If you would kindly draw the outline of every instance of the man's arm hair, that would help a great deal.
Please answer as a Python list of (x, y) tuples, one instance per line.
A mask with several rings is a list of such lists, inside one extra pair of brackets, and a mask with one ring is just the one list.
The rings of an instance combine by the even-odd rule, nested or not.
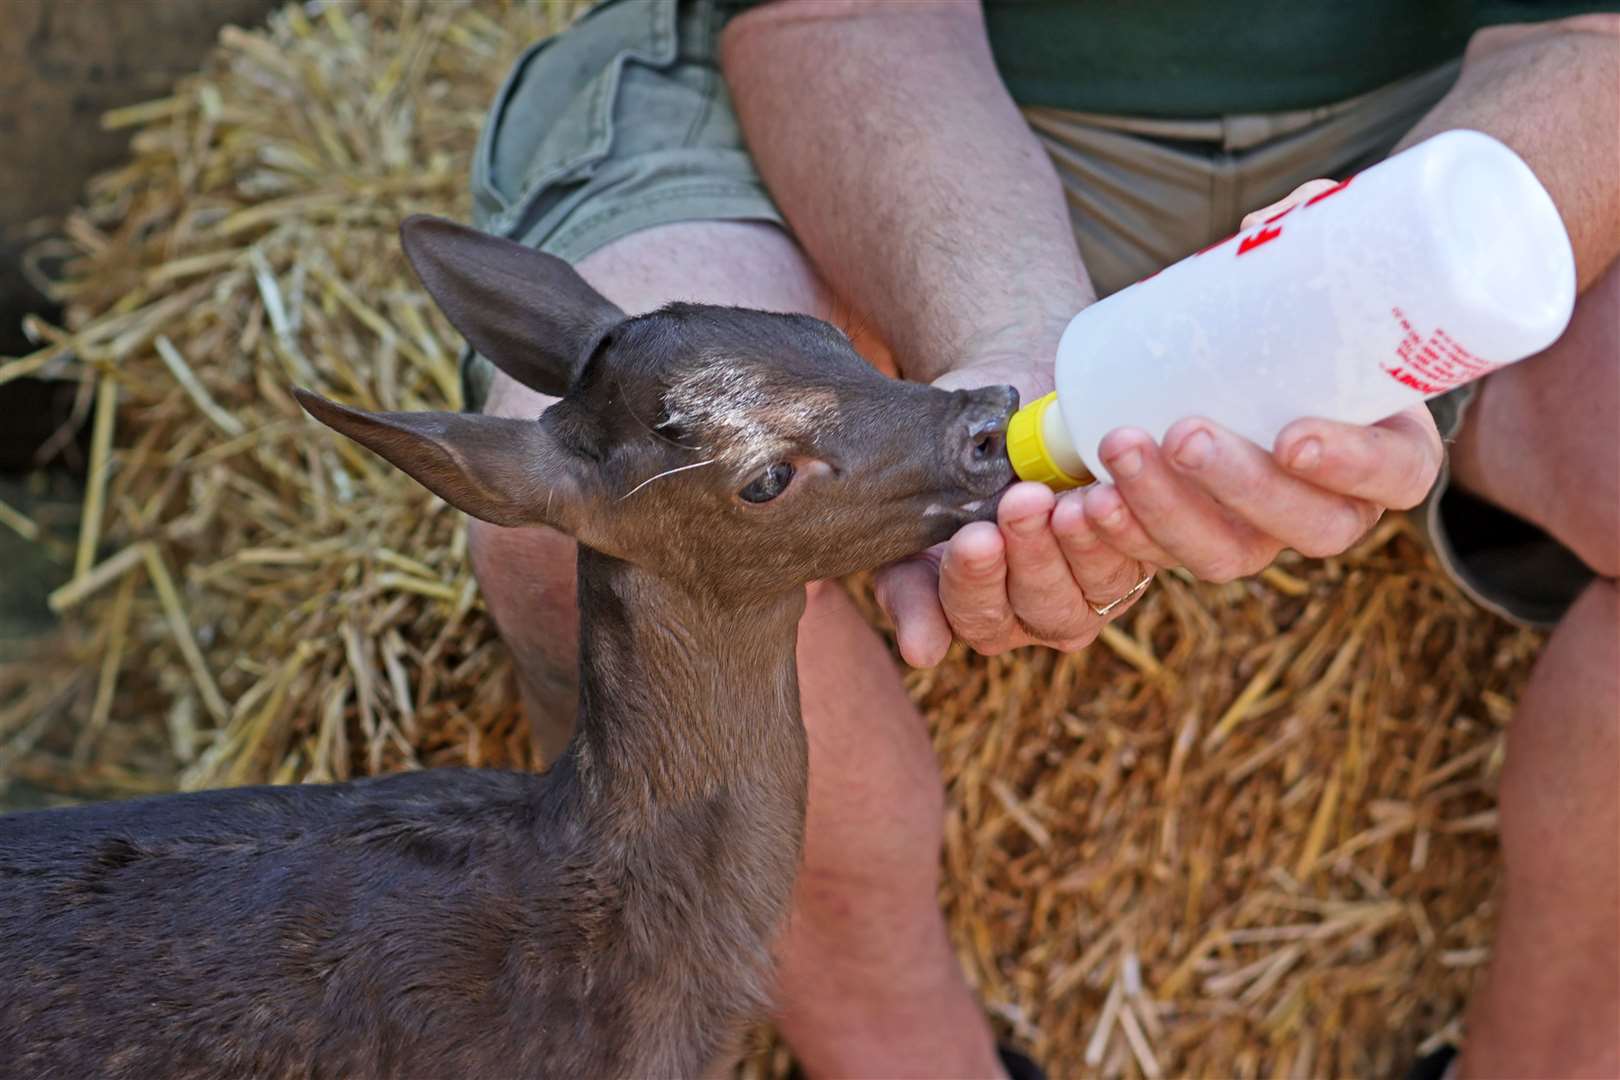
[(1459, 81), (1435, 109), (1402, 141), (1402, 148), (1450, 128), (1472, 128), (1493, 136), (1514, 150), (1528, 163), (1551, 195), (1562, 216), (1574, 247), (1579, 288), (1590, 286), (1620, 254), (1620, 15), (1599, 14), (1537, 24), (1494, 27), (1478, 32), (1470, 42)]
[(739, 15), (722, 34), (721, 61), (750, 151), (777, 205), (825, 281), (890, 345), (905, 376), (926, 381), (987, 355), (1049, 355), (1068, 319), (1095, 298), (1073, 238), (1062, 187), (1049, 160), (1011, 99), (993, 64), (980, 6), (960, 0), (783, 0)]

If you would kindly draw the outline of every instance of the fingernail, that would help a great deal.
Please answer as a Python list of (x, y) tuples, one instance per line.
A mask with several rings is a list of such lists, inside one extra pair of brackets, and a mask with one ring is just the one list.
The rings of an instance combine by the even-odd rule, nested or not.
[(1207, 431), (1200, 429), (1193, 432), (1183, 439), (1175, 455), (1175, 462), (1183, 468), (1194, 470), (1199, 469), (1208, 464), (1214, 455), (1215, 448), (1212, 437)]
[(1143, 465), (1143, 456), (1140, 450), (1132, 448), (1112, 459), (1109, 463), (1110, 470), (1117, 476), (1129, 479), (1139, 474)]
[(1295, 449), (1289, 460), (1289, 466), (1296, 471), (1307, 471), (1315, 467), (1321, 457), (1321, 444), (1319, 439), (1312, 437), (1304, 440)]
[(1117, 506), (1104, 514), (1098, 519), (1098, 523), (1105, 528), (1116, 528), (1123, 524), (1125, 517), (1124, 506)]
[(1062, 524), (1054, 517), (1053, 528), (1064, 540), (1073, 545), (1080, 546), (1086, 546), (1095, 541), (1095, 534), (1090, 528), (1086, 517), (1081, 514), (1072, 516), (1072, 520)]
[(901, 656), (913, 667), (923, 668), (935, 666), (939, 661), (941, 651), (936, 642), (929, 640), (923, 633), (909, 633), (901, 637)]
[(1009, 528), (1015, 533), (1021, 536), (1027, 537), (1035, 535), (1040, 531), (1043, 524), (1045, 515), (1037, 514), (1009, 522)]
[(978, 554), (965, 557), (964, 562), (967, 568), (974, 571), (985, 571), (993, 568), (996, 563), (996, 556), (992, 554)]

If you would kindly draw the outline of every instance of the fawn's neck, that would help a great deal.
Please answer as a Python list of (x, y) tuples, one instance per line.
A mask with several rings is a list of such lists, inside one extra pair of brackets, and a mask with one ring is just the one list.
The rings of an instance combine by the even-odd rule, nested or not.
[(795, 653), (797, 625), (805, 604), (803, 590), (740, 602), (688, 590), (630, 565), (586, 550), (581, 551), (579, 582), (580, 634), (580, 708), (576, 739), (583, 779), (590, 787), (611, 783), (614, 789), (596, 793), (618, 799), (634, 791), (640, 805), (681, 804), (738, 789), (739, 781), (768, 782), (790, 789), (802, 787), (805, 778)]
[(807, 784), (806, 742), (800, 716), (795, 654), (797, 624), (805, 603), (804, 589), (740, 602), (688, 590), (582, 546), (579, 561), (580, 707), (576, 733), (565, 757), (567, 781), (576, 811), (615, 838), (614, 853), (645, 875), (650, 863), (667, 865), (670, 888), (752, 896), (758, 910), (737, 913), (762, 933), (784, 913), (801, 846)]
[(641, 1037), (620, 1049), (623, 1073), (697, 1075), (728, 1059), (743, 1024), (767, 1011), (772, 1000), (773, 944), (787, 917), (802, 846), (807, 787), (807, 747), (800, 714), (794, 647), (805, 590), (745, 602), (698, 594), (581, 546), (579, 562), (580, 704), (576, 733), (564, 754), (540, 780), (545, 819), (564, 875), (550, 903), (570, 923), (577, 952), (565, 967), (579, 976), (577, 1008)]

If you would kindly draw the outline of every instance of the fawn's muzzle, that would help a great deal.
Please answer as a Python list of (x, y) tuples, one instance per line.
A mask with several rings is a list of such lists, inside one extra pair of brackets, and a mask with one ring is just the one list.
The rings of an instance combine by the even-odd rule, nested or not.
[(969, 485), (976, 490), (993, 491), (1011, 482), (1013, 475), (1006, 452), (1006, 433), (1009, 420), (1018, 407), (1019, 395), (1013, 387), (1002, 385), (961, 392), (964, 403), (956, 423), (956, 435), (960, 443), (958, 459)]

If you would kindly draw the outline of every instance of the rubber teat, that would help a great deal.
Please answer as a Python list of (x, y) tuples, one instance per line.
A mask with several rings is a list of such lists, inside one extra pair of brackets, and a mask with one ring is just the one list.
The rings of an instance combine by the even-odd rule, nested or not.
[[(1013, 469), (1020, 479), (1042, 483), (1056, 491), (1071, 489), (1093, 482), (1093, 478), (1082, 467), (1078, 478), (1059, 464), (1054, 452), (1068, 458), (1076, 457), (1068, 444), (1061, 413), (1057, 408), (1057, 394), (1053, 392), (1018, 410), (1009, 421), (1007, 431), (1007, 450)], [(1052, 442), (1063, 441), (1063, 446), (1053, 447)]]

